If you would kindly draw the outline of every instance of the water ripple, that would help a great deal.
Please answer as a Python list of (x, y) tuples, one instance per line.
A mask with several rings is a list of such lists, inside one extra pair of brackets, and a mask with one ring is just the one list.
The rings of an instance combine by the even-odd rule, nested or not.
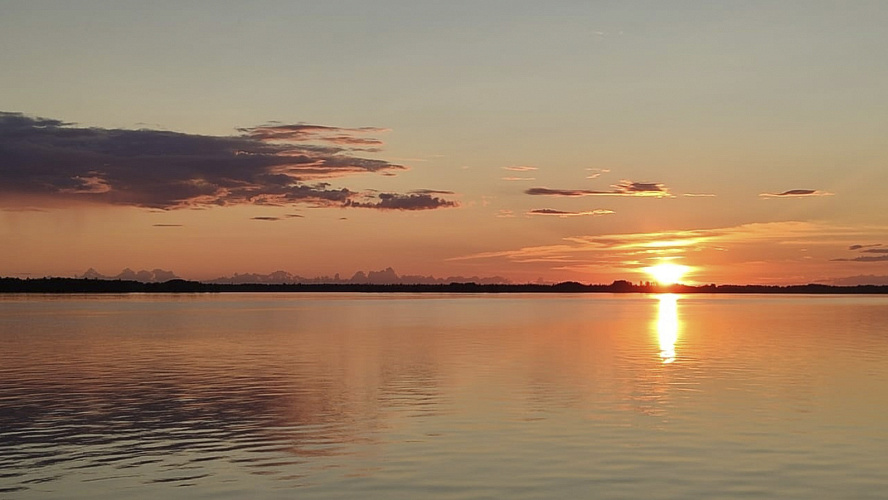
[(879, 402), (888, 400), (888, 302), (864, 298), (823, 301), (818, 298), (730, 300), (680, 297), (669, 304), (668, 359), (663, 357), (659, 301), (649, 298), (524, 297), (371, 298), (355, 297), (227, 296), (213, 297), (74, 298), (65, 300), (0, 299), (0, 434), (0, 495), (12, 497), (290, 497), (296, 492), (315, 498), (517, 498), (566, 497), (647, 498), (878, 498), (888, 487), (883, 465), (888, 439)]

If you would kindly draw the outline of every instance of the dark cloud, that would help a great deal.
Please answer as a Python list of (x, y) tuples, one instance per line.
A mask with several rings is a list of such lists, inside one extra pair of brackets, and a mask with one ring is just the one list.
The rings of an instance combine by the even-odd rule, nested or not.
[(268, 221), (277, 221), (281, 219), (279, 217), (269, 216), (254, 216), (256, 217), (251, 217), (251, 220)]
[(626, 181), (621, 181), (619, 184), (612, 186), (614, 189), (613, 194), (640, 195), (667, 195), (668, 191), (662, 183), (649, 183)]
[(181, 227), (184, 225), (180, 224), (153, 224), (153, 227)]
[(356, 145), (367, 146), (381, 146), (383, 142), (374, 138), (361, 137), (361, 134), (389, 132), (389, 129), (371, 127), (349, 128), (304, 124), (285, 124), (273, 123), (257, 127), (249, 128), (238, 128), (237, 130), (254, 139), (265, 142), (300, 142), (313, 141), (352, 146)]
[(290, 218), (304, 218), (304, 215), (298, 214), (285, 214), (285, 217)]
[(604, 193), (597, 191), (579, 190), (554, 189), (542, 187), (537, 187), (535, 188), (530, 188), (525, 191), (525, 194), (532, 195), (566, 196), (567, 197), (576, 197), (600, 194)]
[(864, 245), (856, 244), (848, 247), (849, 250), (858, 250), (860, 254), (877, 254), (875, 255), (858, 255), (857, 257), (849, 258), (842, 258), (830, 259), (833, 261), (856, 262), (875, 262), (888, 261), (888, 248), (880, 248), (882, 244), (874, 244)]
[(825, 191), (806, 189), (794, 189), (776, 193), (760, 193), (759, 196), (766, 198), (795, 197), (825, 196), (829, 196), (833, 194)]
[(376, 197), (378, 201), (372, 199), (367, 201), (357, 201), (349, 200), (344, 205), (350, 207), (371, 208), (386, 210), (423, 210), (458, 206), (456, 202), (446, 200), (426, 194), (411, 194), (379, 193)]
[(431, 195), (452, 195), (456, 194), (452, 191), (442, 190), (420, 189), (418, 190), (413, 190), (409, 192), (410, 194)]
[[(0, 112), (0, 199), (11, 205), (10, 201), (18, 199), (47, 204), (82, 201), (168, 210), (173, 209), (249, 204), (266, 205), (308, 204), (315, 206), (364, 206), (365, 193), (334, 187), (324, 180), (364, 173), (392, 174), (407, 168), (384, 160), (362, 158), (355, 155), (362, 147), (382, 145), (381, 141), (366, 135), (386, 131), (379, 128), (345, 128), (303, 124), (272, 124), (251, 128), (241, 128), (239, 136), (208, 136), (147, 129), (138, 130), (85, 128), (53, 119), (31, 117), (18, 113)], [(414, 199), (414, 194), (391, 194), (396, 201), (421, 202), (426, 198)], [(427, 203), (421, 208), (435, 208), (456, 205), (440, 199), (438, 204)], [(377, 208), (387, 208), (383, 199)]]
[(619, 183), (611, 186), (612, 190), (607, 191), (576, 189), (553, 189), (542, 187), (531, 188), (525, 191), (526, 194), (533, 195), (564, 196), (569, 197), (594, 196), (649, 196), (660, 197), (671, 196), (667, 188), (662, 183), (633, 182), (633, 181), (624, 180)]
[(564, 218), (568, 217), (583, 216), (592, 216), (613, 214), (613, 211), (604, 209), (598, 209), (590, 211), (579, 211), (579, 212), (550, 209), (535, 209), (527, 212), (527, 215), (533, 215), (556, 216)]
[(876, 256), (860, 256), (852, 258), (842, 258), (830, 259), (833, 261), (856, 262), (875, 262), (888, 261), (888, 255), (880, 255)]

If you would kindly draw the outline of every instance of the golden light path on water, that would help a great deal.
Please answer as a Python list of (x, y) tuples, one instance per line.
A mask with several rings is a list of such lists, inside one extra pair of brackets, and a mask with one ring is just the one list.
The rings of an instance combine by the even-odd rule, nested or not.
[(679, 330), (678, 305), (677, 307), (678, 296), (673, 294), (663, 294), (658, 297), (659, 303), (657, 321), (657, 332), (660, 350), (660, 356), (664, 363), (670, 363), (674, 361), (676, 356), (675, 345), (678, 338)]

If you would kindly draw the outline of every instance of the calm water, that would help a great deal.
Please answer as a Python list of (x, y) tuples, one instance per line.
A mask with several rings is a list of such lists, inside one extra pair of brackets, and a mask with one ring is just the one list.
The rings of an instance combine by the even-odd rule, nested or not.
[(888, 297), (513, 295), (496, 296), (225, 294), (221, 295), (0, 296), (0, 498), (626, 498), (764, 498), (885, 499), (888, 491)]

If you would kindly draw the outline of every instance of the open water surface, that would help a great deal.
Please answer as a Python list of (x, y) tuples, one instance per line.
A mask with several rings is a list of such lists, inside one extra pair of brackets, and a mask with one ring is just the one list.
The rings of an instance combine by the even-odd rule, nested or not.
[(615, 499), (703, 498), (884, 499), (888, 493), (888, 296), (531, 295), (218, 294), (192, 295), (0, 296), (0, 498), (447, 498), (598, 498)]

